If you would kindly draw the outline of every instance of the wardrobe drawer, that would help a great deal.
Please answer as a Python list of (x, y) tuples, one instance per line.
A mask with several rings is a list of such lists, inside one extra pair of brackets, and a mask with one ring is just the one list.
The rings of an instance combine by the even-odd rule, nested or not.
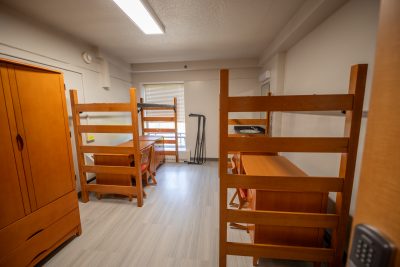
[(75, 209), (30, 239), (23, 243), (5, 257), (0, 260), (0, 266), (16, 267), (33, 265), (42, 259), (54, 249), (55, 244), (59, 245), (60, 240), (65, 240), (78, 232), (78, 225), (80, 224), (79, 213), (78, 209)]
[[(28, 241), (43, 231), (55, 222), (73, 210), (78, 208), (77, 195), (74, 190), (60, 198), (23, 218), (8, 226), (0, 230), (0, 260), (20, 245)], [(78, 213), (78, 220), (79, 218), (79, 211)]]

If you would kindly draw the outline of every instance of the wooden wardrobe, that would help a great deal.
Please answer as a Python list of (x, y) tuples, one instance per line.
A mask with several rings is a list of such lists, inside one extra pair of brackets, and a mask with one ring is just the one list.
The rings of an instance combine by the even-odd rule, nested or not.
[(61, 73), (43, 68), (0, 59), (0, 214), (0, 266), (31, 266), (35, 265), (59, 245), (71, 237), (81, 233), (81, 228), (77, 197), (75, 189), (75, 178), (73, 166), (63, 78)]

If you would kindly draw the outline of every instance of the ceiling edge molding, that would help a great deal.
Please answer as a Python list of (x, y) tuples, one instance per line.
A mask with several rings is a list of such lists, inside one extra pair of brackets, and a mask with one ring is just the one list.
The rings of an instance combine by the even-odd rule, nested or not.
[(190, 61), (169, 62), (151, 63), (137, 63), (131, 64), (131, 72), (134, 73), (159, 72), (183, 71), (206, 70), (213, 70), (226, 68), (233, 69), (255, 68), (259, 68), (258, 62), (259, 63), (258, 59), (254, 58), (255, 59), (239, 59), (217, 60), (212, 60)]
[(307, 0), (296, 13), (264, 51), (261, 56), (259, 61), (259, 65), (262, 66), (267, 63), (270, 58), (277, 53), (286, 51), (313, 30), (326, 19), (341, 7), (350, 0)]

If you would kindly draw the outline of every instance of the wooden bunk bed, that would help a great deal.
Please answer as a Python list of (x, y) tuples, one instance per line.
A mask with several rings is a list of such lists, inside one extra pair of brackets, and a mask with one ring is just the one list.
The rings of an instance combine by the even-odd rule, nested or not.
[[(83, 203), (89, 201), (89, 192), (95, 192), (101, 194), (118, 194), (125, 195), (129, 197), (136, 196), (138, 208), (143, 205), (143, 192), (141, 168), (141, 164), (134, 164), (134, 166), (91, 165), (85, 165), (84, 153), (100, 153), (120, 155), (122, 154), (133, 155), (135, 162), (141, 162), (138, 127), (138, 114), (135, 88), (130, 88), (130, 103), (102, 103), (78, 104), (77, 90), (70, 90), (70, 95), (77, 154), (79, 169), (82, 199)], [(131, 125), (81, 125), (79, 114), (81, 112), (130, 112), (132, 121)], [(95, 146), (82, 144), (82, 133), (125, 133), (132, 134), (133, 139), (129, 146)], [(117, 184), (88, 184), (86, 178), (86, 173), (106, 174), (115, 175), (124, 175), (126, 178), (123, 185)], [(136, 183), (132, 184), (132, 176), (136, 177)]]
[[(140, 98), (139, 109), (140, 109), (141, 119), (142, 136), (154, 134), (163, 134), (164, 140), (164, 144), (174, 144), (175, 146), (174, 150), (164, 150), (164, 155), (168, 155), (175, 156), (176, 162), (179, 162), (178, 137), (177, 110), (177, 100), (176, 96), (173, 100), (173, 105), (162, 105), (156, 104), (144, 103), (143, 98)], [(174, 122), (174, 128), (152, 128), (148, 127), (147, 122), (159, 122), (163, 123)], [(146, 111), (152, 111), (150, 110), (167, 111), (172, 111), (174, 116), (166, 116), (162, 117), (154, 116), (147, 116)], [(164, 134), (173, 133), (174, 137), (172, 138)]]
[[(226, 266), (227, 255), (252, 256), (256, 265), (258, 258), (281, 259), (309, 261), (316, 263), (326, 262), (333, 266), (342, 266), (342, 255), (344, 247), (354, 175), (366, 79), (367, 64), (351, 66), (349, 94), (323, 95), (279, 96), (229, 97), (229, 70), (221, 70), (220, 75), (220, 157), (219, 166), (220, 188), (220, 227), (219, 266)], [(346, 111), (344, 137), (293, 137), (239, 136), (228, 134), (228, 112), (307, 111), (333, 111)], [(280, 152), (342, 153), (338, 177), (310, 177), (283, 156), (266, 154)], [(253, 244), (228, 242), (227, 223), (245, 223), (263, 227), (263, 233), (267, 233), (266, 237), (257, 239), (253, 235)], [(245, 188), (258, 191), (251, 210), (242, 210), (227, 208), (227, 188)], [(228, 155), (234, 152), (245, 152), (249, 155), (242, 162), (244, 171), (248, 174), (228, 174)], [(336, 214), (326, 214), (327, 196), (328, 192), (336, 192)], [(321, 236), (323, 229), (332, 229), (332, 243), (330, 248), (323, 247)], [(268, 205), (258, 208), (259, 190), (266, 197)], [(282, 235), (271, 236), (276, 230), (288, 233), (294, 238), (285, 239)], [(292, 206), (293, 202), (302, 207)], [(285, 206), (285, 201), (292, 202)], [(295, 237), (301, 238), (296, 242)]]

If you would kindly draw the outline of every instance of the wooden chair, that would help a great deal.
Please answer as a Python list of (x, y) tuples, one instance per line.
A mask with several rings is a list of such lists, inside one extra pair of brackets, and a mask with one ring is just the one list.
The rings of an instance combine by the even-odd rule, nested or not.
[[(235, 192), (230, 201), (229, 204), (232, 207), (236, 207), (241, 210), (244, 206), (248, 204), (247, 195), (247, 189), (237, 188), (236, 188)], [(238, 154), (234, 154), (231, 159), (231, 168), (232, 174), (239, 174), (240, 172), (239, 163), (240, 165), (240, 159)], [(244, 230), (248, 232), (249, 232), (249, 228), (245, 225), (233, 222), (230, 222), (230, 227), (234, 229)], [(239, 203), (235, 203), (236, 196), (238, 199)]]
[[(264, 119), (228, 119), (228, 125), (256, 125), (265, 126), (265, 131), (264, 135), (269, 136), (271, 131), (270, 127), (271, 117), (271, 112), (267, 111)], [(230, 207), (237, 207), (241, 209), (249, 203), (248, 198), (248, 190), (243, 188), (237, 188), (229, 203)], [(240, 169), (240, 154), (234, 154), (231, 159), (230, 162), (232, 174), (241, 174)], [(234, 134), (240, 136), (255, 136), (260, 134), (253, 135), (253, 134), (249, 135), (243, 134)], [(239, 204), (234, 202), (237, 196)], [(273, 95), (269, 91), (268, 96)]]
[[(247, 198), (247, 189), (240, 188), (236, 188), (236, 190), (229, 203), (230, 207), (236, 207), (239, 209), (241, 209), (248, 203)], [(238, 155), (239, 154), (234, 154), (231, 159), (231, 168), (232, 174), (239, 174), (240, 159)], [(236, 196), (238, 199), (239, 203), (235, 203)]]
[[(142, 151), (142, 157), (141, 168), (142, 176), (145, 176), (145, 184), (154, 185), (158, 184), (155, 176), (157, 174), (153, 171), (155, 170), (151, 170), (151, 167), (154, 155), (154, 148), (153, 146), (149, 146), (149, 147)], [(152, 182), (149, 184), (148, 182), (150, 176)]]

